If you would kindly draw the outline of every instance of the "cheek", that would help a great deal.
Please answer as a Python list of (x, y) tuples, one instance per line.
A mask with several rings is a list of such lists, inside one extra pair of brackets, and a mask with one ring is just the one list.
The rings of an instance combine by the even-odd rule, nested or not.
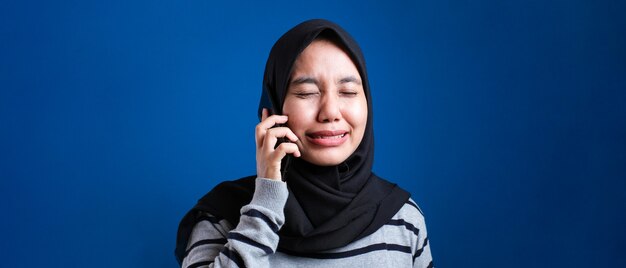
[(305, 104), (300, 102), (287, 101), (283, 107), (283, 111), (286, 116), (288, 116), (288, 120), (287, 125), (295, 134), (299, 135), (303, 133), (306, 129), (307, 124), (309, 124), (312, 112), (311, 109), (307, 108)]
[(368, 111), (366, 102), (364, 100), (361, 102), (355, 103), (352, 105), (350, 105), (349, 116), (351, 120), (352, 127), (353, 127), (362, 131), (365, 129), (367, 123)]

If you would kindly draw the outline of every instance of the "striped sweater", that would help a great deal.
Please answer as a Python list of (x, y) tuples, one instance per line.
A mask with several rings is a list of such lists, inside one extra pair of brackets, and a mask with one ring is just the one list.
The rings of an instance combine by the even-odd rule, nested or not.
[(212, 267), (376, 267), (433, 267), (432, 259), (423, 215), (413, 200), (409, 200), (392, 218), (389, 222), (372, 234), (340, 248), (316, 253), (294, 255), (276, 251), (279, 240), (278, 231), (284, 223), (284, 215), (283, 211), (288, 195), (286, 183), (267, 179), (257, 178), (255, 191), (251, 202), (242, 208), (240, 222), (235, 228), (227, 221), (207, 214), (195, 225), (189, 240), (182, 264), (183, 268)]

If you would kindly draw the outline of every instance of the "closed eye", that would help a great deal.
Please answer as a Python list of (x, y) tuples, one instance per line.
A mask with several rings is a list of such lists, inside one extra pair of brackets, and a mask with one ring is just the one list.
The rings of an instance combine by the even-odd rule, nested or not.
[(299, 98), (304, 98), (302, 99), (312, 97), (318, 94), (317, 92), (298, 92), (293, 94), (295, 95), (295, 96)]
[(350, 97), (357, 96), (358, 94), (358, 92), (354, 91), (344, 91), (340, 92), (341, 95)]

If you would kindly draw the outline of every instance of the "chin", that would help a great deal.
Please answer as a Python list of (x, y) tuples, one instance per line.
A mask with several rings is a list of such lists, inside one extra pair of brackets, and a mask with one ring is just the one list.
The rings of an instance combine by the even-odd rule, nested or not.
[(331, 155), (326, 154), (322, 155), (313, 155), (309, 156), (303, 155), (302, 158), (308, 162), (319, 166), (335, 166), (340, 164), (346, 160), (348, 156), (343, 157), (345, 156)]

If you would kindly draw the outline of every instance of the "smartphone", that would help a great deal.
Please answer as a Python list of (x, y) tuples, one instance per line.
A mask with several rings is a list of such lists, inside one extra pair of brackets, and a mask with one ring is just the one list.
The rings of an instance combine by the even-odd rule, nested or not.
[[(267, 93), (268, 90), (264, 87), (262, 93), (259, 106), (258, 113), (259, 120), (262, 120), (262, 112), (263, 108), (267, 109), (270, 115), (278, 114), (278, 112), (272, 104), (270, 97)], [(287, 154), (281, 161), (281, 175), (284, 182), (287, 171), (288, 167), (291, 160), (291, 154)], [(281, 143), (286, 142), (291, 142), (288, 138), (284, 137), (280, 138), (279, 137), (275, 147), (276, 149)], [(278, 124), (273, 127), (286, 127), (286, 124)]]
[(277, 112), (274, 108), (274, 104), (273, 106), (269, 96), (267, 93), (267, 89), (264, 87), (262, 91), (262, 95), (261, 96), (258, 111), (259, 122), (260, 121), (262, 120), (262, 111), (264, 107), (268, 110), (270, 115), (277, 114)]
[[(270, 116), (271, 115), (278, 114), (276, 109), (267, 93), (267, 89), (265, 87), (262, 92), (262, 95), (260, 101), (258, 113), (259, 119), (260, 121), (262, 118), (262, 109), (265, 108), (268, 110)], [(281, 137), (283, 138), (278, 138), (278, 142), (276, 143), (275, 148), (279, 145), (284, 142), (291, 142), (285, 137)], [(284, 124), (278, 124), (273, 127), (286, 127), (286, 125)]]

